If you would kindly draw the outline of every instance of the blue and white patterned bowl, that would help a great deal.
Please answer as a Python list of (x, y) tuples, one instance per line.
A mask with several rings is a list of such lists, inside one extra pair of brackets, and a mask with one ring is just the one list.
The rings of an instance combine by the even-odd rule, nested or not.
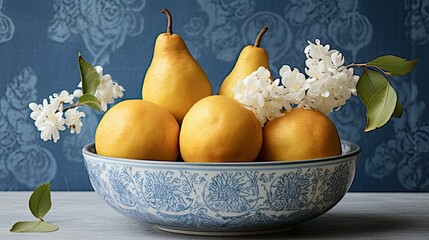
[(282, 162), (218, 163), (190, 163), (123, 159), (100, 156), (95, 153), (94, 143), (84, 147), (83, 153), (91, 183), (96, 193), (113, 208), (124, 215), (148, 222), (163, 230), (182, 233), (209, 235), (237, 235), (270, 233), (284, 230), (323, 214), (339, 202), (348, 190), (354, 177), (360, 152), (359, 146), (342, 140), (343, 155), (329, 158)]

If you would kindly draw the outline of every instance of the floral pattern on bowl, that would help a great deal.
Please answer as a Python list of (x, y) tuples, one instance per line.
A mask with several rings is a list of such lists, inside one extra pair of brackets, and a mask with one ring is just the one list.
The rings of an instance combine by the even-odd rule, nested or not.
[(83, 150), (90, 181), (96, 193), (113, 208), (124, 215), (151, 223), (163, 230), (183, 233), (217, 235), (253, 234), (287, 229), (301, 222), (307, 221), (324, 213), (338, 203), (348, 190), (353, 180), (360, 152), (359, 146), (343, 141), (343, 155), (322, 159), (286, 162), (222, 163), (193, 163), (119, 159), (97, 155), (93, 144), (87, 145)]

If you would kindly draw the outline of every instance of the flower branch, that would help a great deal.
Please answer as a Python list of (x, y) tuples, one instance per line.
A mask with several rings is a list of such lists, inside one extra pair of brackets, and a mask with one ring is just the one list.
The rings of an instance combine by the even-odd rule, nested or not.
[[(334, 110), (339, 110), (351, 96), (359, 95), (366, 109), (367, 122), (365, 132), (374, 130), (386, 124), (391, 117), (401, 117), (403, 110), (395, 91), (391, 86), (389, 81), (391, 76), (400, 76), (410, 73), (417, 63), (417, 60), (408, 60), (392, 55), (381, 56), (367, 63), (352, 63), (344, 66), (344, 57), (338, 50), (330, 49), (330, 45), (322, 45), (320, 40), (316, 39), (315, 43), (309, 42), (304, 51), (306, 56), (305, 65), (305, 75), (297, 69), (293, 69), (285, 64), (280, 70), (281, 79), (270, 80), (270, 71), (262, 67), (239, 82), (233, 90), (235, 99), (242, 103), (245, 107), (254, 112), (262, 126), (268, 121), (283, 115), (284, 111), (290, 111), (292, 107), (316, 109), (327, 115)], [(363, 68), (363, 73), (359, 76), (354, 74), (354, 67)]]
[(117, 83), (113, 81), (110, 74), (103, 74), (103, 68), (99, 66), (94, 67), (85, 61), (79, 53), (78, 59), (80, 71), (81, 81), (78, 85), (78, 89), (74, 90), (72, 94), (63, 89), (60, 94), (56, 93), (49, 96), (49, 100), (43, 99), (42, 104), (30, 103), (28, 107), (32, 110), (30, 117), (35, 121), (35, 125), (40, 133), (41, 139), (45, 141), (52, 140), (56, 143), (60, 138), (60, 131), (65, 131), (67, 126), (71, 134), (79, 134), (83, 125), (81, 119), (86, 116), (84, 112), (79, 111), (81, 106), (85, 105), (99, 111), (107, 111), (108, 104), (114, 103), (115, 99), (123, 97), (124, 88)]

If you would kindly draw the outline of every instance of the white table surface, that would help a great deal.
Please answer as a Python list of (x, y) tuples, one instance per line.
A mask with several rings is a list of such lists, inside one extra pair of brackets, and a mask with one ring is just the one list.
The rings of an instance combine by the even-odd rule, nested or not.
[[(240, 239), (429, 239), (429, 193), (348, 193), (340, 203), (327, 213), (313, 220), (303, 223), (288, 231), (272, 235), (252, 236), (243, 237)], [(13, 233), (8, 231), (15, 222), (34, 219), (27, 207), (30, 192), (0, 192), (0, 240), (36, 239), (51, 240), (49, 239), (62, 240), (75, 239), (79, 240), (100, 239), (156, 239), (234, 239), (230, 237), (201, 237), (176, 234), (160, 231), (149, 224), (137, 221), (123, 216), (112, 209), (93, 192), (52, 192), (52, 199), (53, 204), (50, 212), (45, 216), (45, 220), (59, 226), (59, 230), (51, 233)]]

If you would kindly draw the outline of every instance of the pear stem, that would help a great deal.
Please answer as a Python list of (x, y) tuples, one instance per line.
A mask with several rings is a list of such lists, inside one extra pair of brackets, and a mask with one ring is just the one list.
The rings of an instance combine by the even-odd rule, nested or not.
[(163, 9), (162, 9), (161, 13), (165, 14), (167, 17), (167, 33), (171, 35), (172, 33), (173, 35), (172, 28), (172, 16), (169, 11), (165, 8)]
[(268, 29), (268, 27), (267, 26), (263, 26), (263, 27), (259, 33), (255, 41), (254, 46), (255, 47), (260, 47), (261, 40), (263, 36)]

